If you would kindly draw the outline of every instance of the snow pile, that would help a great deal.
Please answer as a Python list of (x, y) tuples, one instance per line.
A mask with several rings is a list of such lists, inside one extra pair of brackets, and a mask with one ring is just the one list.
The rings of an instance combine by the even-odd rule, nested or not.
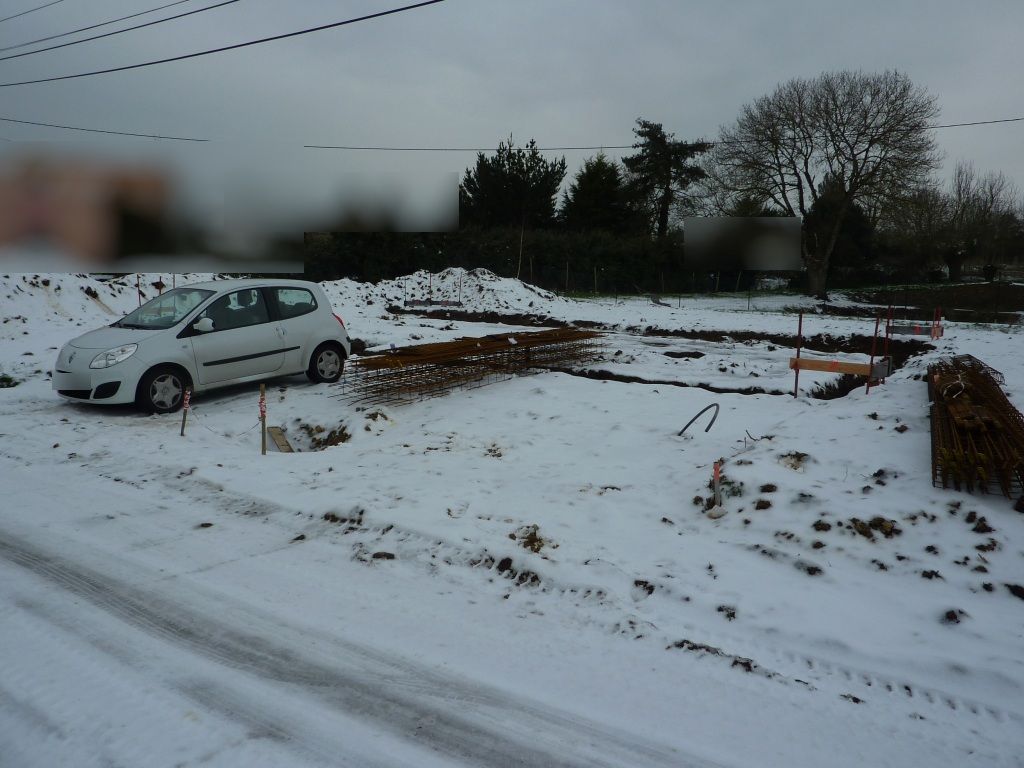
[(421, 270), (412, 274), (374, 284), (348, 280), (328, 281), (323, 284), (332, 300), (337, 299), (339, 306), (351, 306), (357, 309), (364, 306), (390, 307), (447, 308), (458, 312), (545, 315), (571, 311), (576, 303), (516, 279), (500, 277), (485, 269), (448, 268), (438, 273)]

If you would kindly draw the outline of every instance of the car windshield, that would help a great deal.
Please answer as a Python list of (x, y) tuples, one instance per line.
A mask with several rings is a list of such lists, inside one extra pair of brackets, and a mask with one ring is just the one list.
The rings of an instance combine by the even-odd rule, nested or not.
[(211, 290), (184, 287), (170, 290), (141, 306), (113, 325), (117, 327), (143, 329), (163, 329), (172, 327), (215, 292)]

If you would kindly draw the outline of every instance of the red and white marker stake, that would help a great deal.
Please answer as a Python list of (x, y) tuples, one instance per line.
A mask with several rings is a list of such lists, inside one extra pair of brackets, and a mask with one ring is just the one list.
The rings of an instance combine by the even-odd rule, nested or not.
[(708, 517), (714, 519), (722, 517), (726, 511), (722, 506), (721, 499), (720, 482), (722, 461), (717, 461), (714, 463), (713, 476), (713, 485), (715, 505), (706, 513)]
[(184, 437), (187, 416), (190, 406), (190, 389), (186, 388), (183, 395), (182, 414), (182, 419), (180, 435)]

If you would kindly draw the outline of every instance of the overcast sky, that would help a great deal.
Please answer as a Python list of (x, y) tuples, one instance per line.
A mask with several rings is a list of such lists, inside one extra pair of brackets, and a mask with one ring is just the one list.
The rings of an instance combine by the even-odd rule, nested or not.
[[(748, 0), (729, 2), (666, 0), (448, 0), (437, 5), (350, 26), (177, 63), (69, 81), (0, 88), (0, 117), (127, 131), (211, 138), (207, 146), (75, 133), (0, 122), (0, 151), (10, 152), (21, 141), (71, 141), (117, 153), (160, 152), (189, 185), (197, 200), (216, 198), (214, 179), (246, 169), (245, 185), (269, 207), (324, 202), (352, 173), (401, 175), (423, 186), (462, 172), (474, 159), (473, 153), (380, 153), (303, 149), (304, 144), (491, 147), (511, 133), (519, 143), (533, 136), (541, 146), (630, 144), (636, 117), (657, 121), (683, 139), (710, 138), (746, 104), (789, 78), (840, 69), (898, 69), (939, 98), (943, 124), (1024, 116), (1024, 94), (1017, 79), (1024, 70), (1024, 2), (1013, 0), (946, 1), (898, 0)], [(135, 32), (0, 63), (0, 83), (73, 73), (151, 60), (324, 24), (401, 5), (401, 0), (242, 0), (222, 8)], [(948, 174), (958, 159), (973, 161), (979, 171), (1000, 170), (1024, 188), (1024, 122), (936, 131)], [(171, 0), (63, 0), (49, 7), (0, 24), (0, 48), (161, 5)], [(213, 4), (217, 0), (194, 0), (93, 34)], [(43, 0), (0, 0), (0, 18), (43, 4)], [(565, 152), (571, 173), (592, 152)]]

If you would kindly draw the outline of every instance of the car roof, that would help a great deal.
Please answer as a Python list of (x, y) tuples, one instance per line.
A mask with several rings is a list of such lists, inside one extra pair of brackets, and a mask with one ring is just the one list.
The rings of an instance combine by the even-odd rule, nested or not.
[(310, 281), (291, 279), (259, 278), (234, 278), (194, 283), (178, 286), (180, 288), (194, 288), (219, 291), (270, 286), (310, 288), (314, 286), (319, 287), (318, 284)]

